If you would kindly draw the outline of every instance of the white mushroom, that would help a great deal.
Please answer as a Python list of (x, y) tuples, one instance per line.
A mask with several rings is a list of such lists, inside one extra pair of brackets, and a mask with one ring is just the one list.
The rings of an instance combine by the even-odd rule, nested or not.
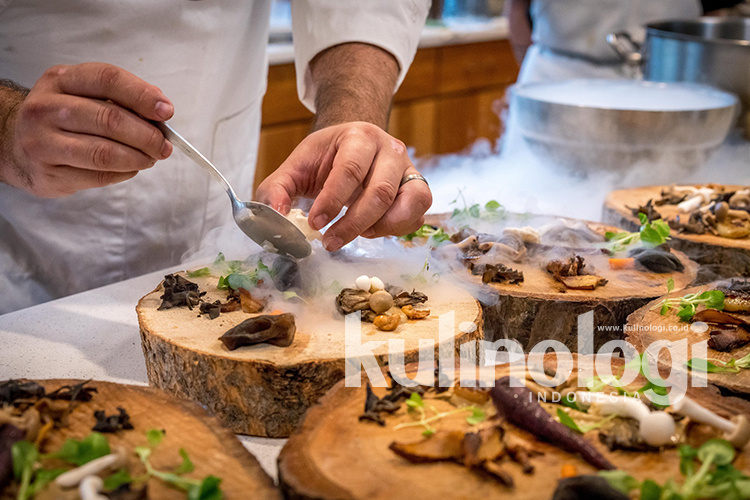
[(109, 497), (100, 494), (103, 488), (103, 479), (96, 475), (85, 476), (80, 482), (79, 489), (80, 500), (108, 500)]
[(55, 483), (62, 488), (71, 488), (79, 484), (85, 477), (97, 474), (108, 469), (114, 469), (125, 466), (127, 462), (127, 455), (124, 449), (120, 448), (115, 448), (114, 452), (108, 455), (93, 460), (79, 467), (66, 472), (62, 474), (55, 479)]
[(506, 234), (517, 237), (520, 240), (525, 243), (540, 243), (541, 239), (540, 234), (533, 228), (529, 226), (519, 228), (507, 228), (502, 231), (502, 234)]
[(745, 415), (740, 414), (736, 416), (731, 420), (726, 419), (716, 414), (687, 397), (683, 397), (680, 401), (672, 405), (670, 411), (689, 417), (693, 421), (710, 425), (724, 433), (724, 438), (734, 446), (739, 449), (743, 448), (750, 440), (750, 422)]
[(704, 203), (708, 203), (714, 195), (715, 190), (710, 188), (698, 188), (694, 195), (682, 202), (678, 204), (678, 209), (684, 213), (689, 213), (699, 208)]
[(693, 194), (697, 192), (698, 190), (699, 189), (693, 186), (680, 186), (672, 185), (669, 189), (673, 192), (677, 194)]
[(371, 287), (371, 282), (370, 277), (366, 275), (363, 275), (358, 277), (355, 281), (355, 285), (357, 289), (363, 290), (365, 291), (369, 291)]
[(369, 292), (374, 293), (380, 290), (384, 290), (385, 286), (383, 282), (380, 278), (374, 276), (370, 278), (370, 287)]
[(675, 433), (675, 425), (674, 420), (670, 414), (658, 411), (652, 411), (638, 399), (624, 396), (617, 396), (578, 390), (576, 402), (582, 407), (593, 406), (596, 412), (603, 415), (613, 415), (632, 418), (639, 422), (639, 433), (641, 438), (646, 444), (657, 447), (665, 445), (670, 443)]

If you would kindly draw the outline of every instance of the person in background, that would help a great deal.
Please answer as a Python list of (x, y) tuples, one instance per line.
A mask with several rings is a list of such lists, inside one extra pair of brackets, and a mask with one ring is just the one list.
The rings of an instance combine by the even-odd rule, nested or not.
[(645, 24), (660, 20), (699, 17), (703, 12), (707, 13), (739, 4), (741, 0), (629, 0), (507, 0), (505, 7), (510, 27), (510, 40), (517, 60), (521, 66), (517, 83), (585, 78), (620, 78), (629, 76), (627, 66), (606, 40), (607, 34), (623, 31), (631, 33), (637, 41), (642, 41), (645, 36)]
[[(0, 165), (0, 314), (177, 264), (184, 252), (200, 242), (211, 228), (231, 223), (231, 209), (222, 188), (182, 154), (173, 154), (172, 146), (149, 120), (167, 121), (213, 161), (243, 199), (251, 196), (267, 67), (266, 48), (272, 0), (123, 0), (104, 2), (85, 0), (0, 0)], [(295, 0), (292, 6), (295, 59), (299, 97), (316, 115), (313, 130), (254, 196), (286, 214), (295, 197), (317, 197), (309, 213), (312, 228), (323, 228), (347, 205), (347, 214), (327, 230), (324, 245), (332, 252), (355, 238), (405, 234), (418, 229), (431, 202), (430, 190), (411, 163), (403, 143), (385, 133), (392, 98), (413, 59), (430, 0)]]

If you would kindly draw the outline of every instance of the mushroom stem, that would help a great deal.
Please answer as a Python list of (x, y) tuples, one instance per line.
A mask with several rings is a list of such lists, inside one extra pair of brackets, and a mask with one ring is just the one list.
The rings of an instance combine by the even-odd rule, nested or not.
[(684, 213), (689, 213), (699, 208), (705, 202), (710, 201), (714, 194), (714, 190), (709, 188), (701, 188), (696, 191), (694, 195), (682, 202), (678, 204), (678, 209)]
[(55, 479), (55, 483), (62, 488), (70, 488), (79, 484), (82, 480), (88, 476), (95, 475), (107, 469), (112, 469), (124, 466), (127, 462), (127, 457), (125, 451), (121, 448), (116, 448), (114, 453), (95, 459), (79, 467), (66, 472), (62, 474)]
[(671, 411), (688, 417), (693, 421), (710, 425), (724, 433), (724, 437), (738, 449), (743, 448), (750, 440), (750, 422), (745, 415), (738, 415), (731, 420), (722, 417), (697, 403), (693, 400), (685, 396), (679, 401), (672, 405)]
[(670, 443), (675, 433), (675, 426), (673, 418), (665, 412), (652, 411), (638, 399), (624, 396), (618, 396), (582, 391), (577, 391), (576, 403), (582, 407), (595, 406), (596, 411), (603, 415), (613, 415), (632, 418), (639, 422), (639, 435), (644, 442), (651, 446), (659, 447)]
[(79, 486), (79, 493), (81, 500), (108, 500), (108, 497), (100, 494), (103, 488), (103, 481), (98, 475), (90, 475), (82, 479)]

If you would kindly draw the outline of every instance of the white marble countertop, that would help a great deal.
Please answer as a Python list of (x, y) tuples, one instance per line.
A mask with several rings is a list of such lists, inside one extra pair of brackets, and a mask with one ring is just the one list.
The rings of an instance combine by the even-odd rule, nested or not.
[[(135, 307), (138, 300), (155, 287), (164, 274), (186, 267), (182, 265), (173, 269), (160, 271), (0, 316), (0, 380), (11, 378), (81, 378), (139, 385), (148, 384)], [(237, 436), (247, 449), (256, 457), (267, 472), (276, 480), (276, 458), (286, 440)]]
[[(508, 35), (508, 21), (503, 16), (480, 21), (449, 21), (443, 26), (435, 26), (429, 25), (424, 28), (420, 40), (419, 47), (423, 48), (507, 39)], [(291, 41), (270, 43), (267, 50), (269, 65), (277, 65), (290, 63), (294, 61), (293, 45)]]

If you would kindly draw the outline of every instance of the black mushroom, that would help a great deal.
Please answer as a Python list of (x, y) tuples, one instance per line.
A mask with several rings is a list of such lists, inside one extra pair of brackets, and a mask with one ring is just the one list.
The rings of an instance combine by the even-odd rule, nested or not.
[(273, 261), (271, 269), (271, 273), (275, 287), (280, 291), (286, 291), (295, 288), (300, 288), (302, 284), (302, 280), (299, 265), (296, 260), (292, 257), (284, 255), (278, 255)]
[(677, 256), (675, 256), (667, 245), (660, 245), (654, 248), (634, 248), (628, 252), (628, 256), (633, 258), (639, 265), (652, 272), (657, 273), (663, 273), (684, 272), (684, 266)]
[(499, 414), (512, 424), (568, 452), (580, 455), (584, 460), (598, 469), (611, 470), (616, 469), (593, 445), (567, 427), (553, 419), (536, 400), (533, 392), (516, 379), (513, 385), (521, 387), (511, 387), (512, 377), (506, 376), (497, 380), (494, 387), (491, 391), (491, 395)]
[(182, 276), (177, 274), (165, 275), (163, 283), (164, 292), (160, 298), (162, 302), (157, 310), (163, 310), (184, 305), (191, 309), (199, 304), (201, 300), (201, 296), (206, 292), (201, 293), (197, 284), (188, 280)]
[(276, 315), (261, 315), (247, 319), (229, 330), (219, 338), (229, 350), (234, 350), (240, 347), (253, 345), (261, 343), (266, 343), (282, 347), (287, 347), (292, 344), (296, 331), (295, 318), (290, 312)]
[(385, 426), (385, 422), (380, 413), (392, 413), (398, 410), (402, 406), (398, 403), (398, 399), (394, 400), (386, 398), (381, 399), (374, 393), (371, 386), (368, 381), (366, 388), (366, 395), (364, 413), (358, 417), (360, 421), (369, 421), (374, 422), (382, 426)]
[(11, 379), (0, 383), (0, 406), (12, 404), (18, 399), (29, 399), (42, 397), (46, 394), (44, 387), (33, 381), (23, 381)]
[(119, 413), (107, 416), (104, 410), (95, 411), (94, 416), (96, 418), (96, 422), (92, 430), (93, 431), (104, 433), (115, 433), (124, 430), (132, 430), (133, 426), (130, 421), (130, 416), (124, 408), (118, 407), (118, 412)]
[(603, 500), (629, 500), (630, 497), (612, 487), (604, 478), (592, 475), (582, 475), (560, 480), (551, 500), (588, 500), (592, 499)]
[(631, 211), (634, 216), (638, 217), (642, 214), (646, 215), (647, 219), (649, 223), (662, 218), (661, 214), (654, 208), (654, 199), (649, 199), (647, 203), (634, 208), (628, 207)]

